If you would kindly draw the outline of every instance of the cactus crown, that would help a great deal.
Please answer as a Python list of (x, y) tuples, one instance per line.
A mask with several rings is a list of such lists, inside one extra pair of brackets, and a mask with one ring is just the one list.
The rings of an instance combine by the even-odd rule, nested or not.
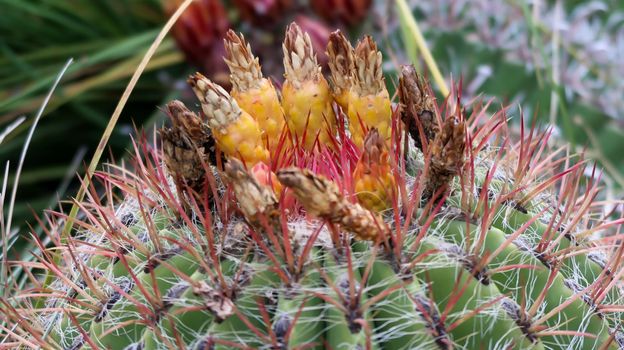
[[(277, 99), (272, 83), (248, 97), (242, 88), (237, 98), (259, 101), (243, 110), (233, 96), (198, 73), (188, 80), (202, 105), (203, 115), (195, 114), (178, 101), (170, 102), (165, 109), (173, 125), (160, 131), (161, 143), (137, 142), (131, 166), (112, 166), (98, 174), (101, 192), (91, 187), (71, 237), (61, 238), (62, 212), (46, 216), (50, 248), (35, 236), (37, 262), (15, 262), (14, 267), (27, 270), (27, 288), (16, 287), (10, 298), (2, 299), (0, 333), (3, 347), (58, 349), (493, 349), (615, 349), (624, 345), (622, 333), (622, 259), (624, 248), (618, 229), (623, 219), (611, 220), (598, 200), (599, 182), (585, 176), (586, 163), (562, 149), (549, 150), (548, 134), (522, 130), (516, 139), (507, 129), (505, 110), (490, 116), (486, 105), (477, 103), (461, 109), (459, 92), (437, 105), (429, 88), (410, 66), (401, 70), (398, 107), (391, 107), (387, 96), (367, 97), (354, 84), (343, 98), (350, 100), (324, 113), (335, 99), (321, 81), (304, 87), (314, 92), (285, 89), (281, 103), (291, 101), (285, 113), (287, 125), (270, 157), (258, 119)], [(337, 33), (327, 49), (333, 57), (333, 84), (348, 82), (341, 73), (378, 90), (382, 86), (380, 54), (370, 36), (362, 40), (355, 50), (353, 66), (349, 62), (350, 45)], [(307, 81), (320, 73), (307, 36), (295, 25), (289, 27), (284, 45), (286, 78)], [(244, 81), (262, 78), (256, 61), (242, 38), (231, 34), (225, 39), (231, 53), (243, 53), (244, 59), (228, 57), (233, 75)], [(345, 125), (347, 120), (366, 132), (361, 148), (356, 145)], [(291, 125), (307, 132), (325, 132), (325, 138), (315, 135), (313, 148), (300, 141), (306, 136), (288, 129)], [(321, 116), (310, 131), (310, 118)], [(391, 130), (386, 137), (379, 127)]]

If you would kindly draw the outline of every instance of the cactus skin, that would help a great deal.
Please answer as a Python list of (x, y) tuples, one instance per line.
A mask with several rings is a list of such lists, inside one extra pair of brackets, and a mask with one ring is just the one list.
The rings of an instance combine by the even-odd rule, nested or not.
[[(616, 239), (621, 221), (601, 218), (597, 181), (583, 178), (584, 162), (574, 162), (560, 151), (548, 152), (547, 137), (530, 132), (515, 143), (489, 144), (490, 140), (509, 140), (504, 112), (485, 119), (486, 111), (475, 105), (469, 118), (457, 107), (442, 116), (413, 68), (405, 67), (400, 78), (400, 110), (388, 116), (387, 125), (399, 125), (399, 116), (412, 135), (408, 147), (390, 143), (372, 126), (362, 150), (344, 152), (355, 142), (327, 135), (323, 140), (324, 152), (308, 152), (303, 144), (293, 144), (291, 163), (269, 164), (255, 115), (238, 110), (235, 99), (199, 75), (192, 81), (203, 104), (205, 121), (177, 101), (167, 105), (174, 127), (161, 130), (163, 146), (139, 142), (131, 168), (111, 167), (109, 172), (98, 172), (104, 198), (93, 195), (80, 205), (82, 213), (67, 244), (59, 240), (64, 214), (49, 215), (46, 231), (53, 245), (46, 249), (40, 241), (38, 263), (22, 263), (31, 270), (29, 287), (15, 290), (0, 305), (1, 320), (11, 326), (0, 328), (2, 347), (57, 349), (467, 349), (622, 349), (622, 259), (624, 244)], [(243, 152), (230, 137), (247, 135), (244, 141), (261, 152)], [(225, 154), (225, 164), (213, 161), (209, 148), (215, 141)], [(36, 274), (45, 272), (52, 282), (43, 285)], [(224, 120), (222, 110), (234, 111), (237, 118)], [(205, 86), (217, 96), (207, 97)], [(362, 188), (376, 197), (362, 196)]]

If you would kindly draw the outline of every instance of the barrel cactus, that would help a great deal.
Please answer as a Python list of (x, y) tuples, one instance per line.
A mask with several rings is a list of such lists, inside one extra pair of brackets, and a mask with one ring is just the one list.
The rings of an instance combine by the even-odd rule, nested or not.
[(36, 262), (26, 264), (31, 286), (14, 292), (2, 304), (4, 344), (22, 348), (75, 349), (614, 349), (622, 347), (622, 242), (618, 225), (599, 198), (599, 185), (584, 160), (548, 143), (549, 132), (521, 131), (512, 135), (504, 111), (490, 115), (491, 106), (477, 103), (463, 107), (457, 93), (440, 102), (412, 66), (401, 67), (395, 104), (383, 79), (381, 54), (370, 36), (352, 46), (340, 32), (332, 33), (327, 50), (330, 74), (324, 78), (308, 38), (294, 23), (288, 27), (284, 44), (285, 81), (281, 90), (262, 74), (260, 63), (243, 37), (231, 32), (225, 38), (225, 50), (233, 87), (230, 93), (198, 73), (188, 79), (202, 109), (197, 112), (175, 100), (163, 108), (172, 121), (153, 142), (137, 140), (133, 162), (124, 166), (111, 165), (96, 175), (100, 182), (80, 205), (81, 213), (69, 238), (61, 234), (63, 214), (49, 215), (47, 232), (51, 245), (40, 244)]

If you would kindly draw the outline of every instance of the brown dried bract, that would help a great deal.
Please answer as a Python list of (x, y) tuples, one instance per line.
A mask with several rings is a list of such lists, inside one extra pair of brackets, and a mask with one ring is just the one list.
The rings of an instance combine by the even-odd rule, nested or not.
[(178, 190), (182, 189), (184, 183), (199, 193), (203, 187), (205, 175), (205, 164), (214, 164), (215, 158), (215, 142), (207, 126), (198, 115), (191, 111), (180, 101), (172, 101), (167, 105), (165, 110), (172, 121), (172, 128), (162, 128), (160, 132), (162, 136), (164, 160), (168, 170), (176, 179)]
[(329, 40), (326, 51), (328, 56), (328, 63), (330, 70), (330, 79), (331, 85), (334, 95), (340, 95), (346, 92), (348, 92), (352, 84), (352, 77), (355, 71), (354, 58), (354, 50), (351, 44), (340, 30), (336, 30), (330, 34)]
[(225, 166), (226, 179), (232, 186), (242, 212), (249, 223), (257, 227), (262, 224), (260, 219), (263, 215), (267, 217), (274, 228), (280, 228), (279, 217), (280, 217), (278, 201), (272, 189), (262, 185), (245, 169), (243, 164), (238, 160), (232, 157)]
[(330, 222), (339, 225), (345, 230), (353, 234), (358, 238), (364, 240), (376, 240), (385, 236), (388, 231), (388, 227), (381, 217), (357, 204), (351, 203), (341, 195), (336, 184), (322, 176), (314, 174), (308, 170), (291, 167), (280, 170), (277, 174), (279, 181), (284, 185), (292, 189), (295, 195), (310, 215), (317, 216)]
[(430, 198), (438, 189), (448, 185), (459, 172), (464, 162), (464, 151), (466, 144), (466, 129), (464, 121), (455, 116), (450, 116), (446, 119), (441, 131), (437, 135), (431, 144), (430, 153), (431, 157), (429, 170), (426, 179), (423, 197)]
[(197, 114), (191, 111), (180, 101), (174, 100), (167, 105), (167, 112), (171, 119), (174, 128), (180, 129), (191, 138), (194, 143), (198, 145), (202, 145), (205, 143), (210, 142), (214, 143), (209, 127), (204, 122)]
[(428, 83), (418, 75), (413, 65), (404, 65), (401, 69), (401, 76), (399, 80), (399, 90), (401, 118), (407, 127), (409, 133), (418, 148), (424, 151), (423, 144), (429, 145), (439, 131), (439, 127), (436, 116), (436, 111), (434, 99), (429, 93)]

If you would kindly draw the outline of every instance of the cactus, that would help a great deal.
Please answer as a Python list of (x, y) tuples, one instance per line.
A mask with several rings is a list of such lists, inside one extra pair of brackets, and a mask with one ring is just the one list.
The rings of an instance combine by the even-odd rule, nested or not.
[[(161, 129), (162, 143), (137, 142), (134, 160), (129, 167), (111, 166), (97, 175), (101, 183), (80, 206), (82, 214), (68, 240), (60, 238), (64, 214), (48, 215), (49, 248), (38, 240), (37, 263), (14, 263), (29, 270), (30, 286), (2, 300), (2, 347), (57, 349), (617, 349), (622, 346), (622, 241), (616, 230), (623, 221), (602, 213), (605, 203), (598, 201), (599, 182), (585, 176), (586, 162), (562, 149), (549, 149), (548, 132), (522, 131), (516, 139), (507, 129), (505, 111), (489, 116), (487, 105), (462, 106), (457, 93), (438, 104), (426, 82), (408, 65), (401, 70), (398, 104), (390, 105), (382, 78), (375, 81), (375, 94), (362, 94), (366, 68), (356, 61), (378, 57), (375, 43), (367, 36), (355, 62), (336, 58), (352, 49), (336, 32), (328, 50), (332, 72), (331, 91), (317, 67), (304, 34), (291, 25), (285, 46), (287, 79), (283, 90), (282, 109), (275, 105), (277, 96), (242, 38), (229, 33), (228, 61), (236, 80), (232, 95), (197, 73), (190, 80), (204, 112), (198, 115), (176, 100), (165, 108), (174, 126)], [(357, 119), (361, 127), (350, 131), (345, 124), (354, 106), (364, 106), (380, 97), (374, 117)], [(262, 131), (262, 125), (284, 125), (294, 142), (280, 142), (281, 157), (274, 157), (278, 128)], [(347, 108), (343, 100), (331, 102), (330, 91), (349, 100)], [(268, 95), (257, 97), (266, 105), (250, 103), (255, 93)], [(246, 60), (235, 57), (234, 52), (245, 52)], [(279, 113), (267, 113), (268, 105)]]

